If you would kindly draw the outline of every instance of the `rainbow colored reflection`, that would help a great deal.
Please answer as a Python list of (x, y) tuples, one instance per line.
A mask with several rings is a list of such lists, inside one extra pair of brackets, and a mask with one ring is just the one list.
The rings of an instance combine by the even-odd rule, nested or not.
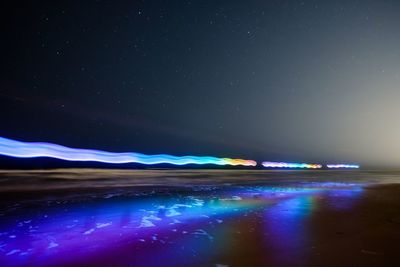
[(314, 169), (318, 169), (322, 168), (322, 165), (318, 164), (297, 163), (292, 163), (278, 162), (262, 162), (262, 164), (264, 167), (271, 168), (301, 168)]
[[(349, 209), (363, 192), (362, 184), (327, 182), (298, 183), (291, 186), (229, 186), (163, 187), (139, 188), (117, 191), (93, 192), (89, 194), (52, 197), (51, 193), (30, 201), (22, 200), (13, 200), (10, 208), (2, 210), (0, 225), (0, 266), (160, 266), (160, 262), (164, 262), (164, 266), (203, 266), (234, 265), (234, 254), (241, 253), (230, 249), (232, 244), (240, 248), (248, 246), (260, 247), (265, 245), (271, 253), (267, 254), (262, 250), (254, 249), (255, 254), (241, 254), (248, 257), (277, 257), (277, 262), (288, 260), (285, 253), (277, 253), (281, 251), (297, 251), (307, 245), (313, 234), (306, 229), (312, 229), (309, 219), (325, 206), (329, 209)], [(231, 255), (224, 259), (218, 255)], [(261, 237), (256, 239), (248, 239), (252, 236)]]
[(359, 167), (359, 165), (353, 164), (328, 164), (327, 167), (330, 168), (349, 168), (358, 169)]
[(171, 164), (176, 165), (199, 164), (228, 165), (256, 166), (258, 164), (252, 160), (221, 158), (206, 156), (175, 156), (163, 154), (155, 155), (147, 155), (139, 153), (128, 152), (122, 153), (109, 152), (90, 149), (83, 149), (71, 148), (55, 144), (48, 143), (28, 142), (22, 142), (0, 137), (0, 155), (22, 158), (49, 157), (70, 161), (93, 161), (107, 163), (137, 163), (149, 165), (158, 164)]

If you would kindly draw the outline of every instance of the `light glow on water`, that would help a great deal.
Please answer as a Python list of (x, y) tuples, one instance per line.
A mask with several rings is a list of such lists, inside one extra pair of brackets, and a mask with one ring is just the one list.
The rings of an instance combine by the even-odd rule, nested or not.
[[(111, 265), (103, 260), (113, 258), (113, 262), (117, 261), (116, 266), (156, 266), (160, 262), (176, 263), (176, 266), (214, 265), (212, 256), (216, 250), (226, 249), (232, 240), (253, 230), (247, 225), (231, 227), (237, 223), (248, 218), (259, 219), (266, 223), (267, 241), (271, 242), (269, 247), (279, 249), (286, 244), (293, 244), (294, 247), (303, 245), (302, 241), (307, 239), (306, 225), (299, 227), (319, 207), (318, 200), (322, 203), (336, 203), (340, 200), (340, 205), (331, 206), (336, 209), (345, 209), (350, 206), (362, 192), (361, 186), (356, 184), (336, 183), (309, 183), (298, 186), (253, 186), (223, 187), (205, 186), (177, 191), (164, 189), (110, 194), (92, 194), (90, 198), (47, 199), (35, 201), (34, 208), (27, 202), (15, 203), (1, 214), (0, 231), (0, 265), (5, 266), (24, 266), (29, 265), (44, 266), (70, 266), (83, 265), (88, 260), (98, 259), (94, 265), (103, 266)], [(264, 236), (261, 228), (259, 235)], [(191, 257), (194, 253), (199, 257)]]

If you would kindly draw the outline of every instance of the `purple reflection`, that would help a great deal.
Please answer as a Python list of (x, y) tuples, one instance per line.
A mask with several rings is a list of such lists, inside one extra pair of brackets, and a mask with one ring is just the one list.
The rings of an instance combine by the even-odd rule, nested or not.
[(339, 211), (343, 211), (352, 209), (356, 203), (363, 191), (361, 187), (357, 187), (350, 189), (332, 190), (328, 192), (327, 193), (327, 199), (329, 207), (330, 207), (335, 210)]
[(362, 192), (361, 185), (357, 184), (329, 182), (325, 183), (308, 183), (303, 185), (307, 187), (299, 189), (294, 191), (283, 200), (274, 204), (270, 207), (265, 209), (265, 234), (264, 246), (271, 251), (274, 256), (271, 260), (274, 264), (285, 265), (297, 265), (298, 262), (304, 262), (305, 251), (313, 248), (311, 232), (312, 227), (309, 223), (314, 212), (317, 212), (320, 206), (328, 202), (328, 206), (334, 210), (342, 210), (351, 208)]
[(306, 221), (314, 208), (314, 196), (299, 196), (288, 199), (276, 204), (271, 207), (266, 209), (265, 216), (265, 222), (266, 242), (268, 246), (272, 246), (272, 249), (278, 254), (280, 262), (282, 258), (282, 253), (293, 253), (294, 255), (288, 255), (287, 261), (291, 262), (296, 253), (301, 248), (308, 245), (308, 240), (307, 225)]
[[(151, 194), (120, 200), (111, 198), (107, 195), (102, 199), (83, 201), (47, 201), (43, 203), (36, 209), (29, 209), (23, 206), (10, 207), (1, 222), (0, 245), (0, 263), (17, 266), (34, 263), (35, 265), (68, 264), (75, 262), (84, 262), (98, 255), (103, 259), (122, 253), (124, 256), (121, 260), (126, 263), (135, 262), (149, 266), (154, 258), (147, 251), (158, 251), (164, 256), (169, 254), (174, 255), (179, 259), (179, 251), (197, 247), (191, 254), (199, 254), (203, 245), (206, 249), (214, 239), (211, 226), (222, 224), (226, 216), (235, 214), (251, 208), (253, 204), (242, 201), (241, 197), (232, 194), (228, 191), (219, 193), (218, 197), (186, 195), (162, 196)], [(124, 254), (135, 249), (141, 253), (133, 258)], [(194, 240), (196, 245), (187, 244), (186, 240)], [(179, 245), (178, 254), (174, 253)]]
[[(356, 198), (361, 192), (360, 185), (323, 183), (296, 184), (290, 187), (250, 186), (240, 186), (167, 188), (161, 188), (116, 194), (98, 194), (65, 198), (52, 198), (14, 203), (2, 209), (0, 215), (0, 266), (74, 266), (79, 265), (112, 266), (158, 266), (162, 263), (172, 266), (193, 265), (197, 266), (227, 264), (226, 259), (219, 257), (227, 253), (230, 244), (238, 240), (238, 231), (244, 235), (249, 230), (247, 225), (238, 223), (244, 219), (251, 221), (264, 221), (264, 227), (258, 235), (265, 236), (264, 240), (267, 248), (277, 253), (282, 261), (286, 256), (282, 254), (309, 245), (308, 221), (317, 207), (321, 199), (343, 199), (342, 206)], [(291, 259), (297, 258), (295, 253)]]

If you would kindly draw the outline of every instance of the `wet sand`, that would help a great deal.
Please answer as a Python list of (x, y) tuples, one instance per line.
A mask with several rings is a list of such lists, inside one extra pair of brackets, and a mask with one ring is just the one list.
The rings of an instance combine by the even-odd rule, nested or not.
[(144, 170), (140, 171), (114, 170), (74, 170), (41, 171), (0, 173), (1, 194), (0, 207), (0, 266), (400, 266), (400, 172), (338, 172), (309, 171), (303, 172), (267, 171), (208, 171)]
[[(278, 212), (288, 213), (287, 218), (283, 218), (279, 223), (285, 225), (286, 233), (281, 232), (275, 233), (276, 228), (271, 228), (265, 234), (265, 227), (261, 221), (250, 219), (236, 225), (242, 229), (246, 227), (254, 228), (254, 230), (242, 236), (231, 246), (234, 247), (226, 257), (226, 261), (232, 266), (400, 266), (400, 184), (371, 186), (364, 189), (364, 193), (350, 206), (345, 200), (336, 200), (338, 205), (346, 205), (342, 208), (332, 208), (334, 204), (322, 197), (318, 201), (318, 208), (307, 218), (302, 221), (291, 219), (290, 210), (282, 206)], [(267, 238), (261, 237), (263, 233)]]
[(311, 263), (319, 265), (319, 264), (342, 265), (347, 264), (369, 266), (398, 266), (400, 262), (398, 253), (400, 248), (400, 185), (391, 185), (373, 186), (366, 188), (365, 193), (353, 208), (343, 213), (337, 212), (333, 212), (328, 209), (321, 214), (317, 214), (313, 220), (312, 227), (314, 230), (316, 238), (316, 254), (312, 259)]

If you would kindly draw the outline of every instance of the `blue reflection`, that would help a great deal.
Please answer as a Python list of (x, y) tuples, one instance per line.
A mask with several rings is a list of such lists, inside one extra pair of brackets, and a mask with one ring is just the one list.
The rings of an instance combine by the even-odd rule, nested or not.
[(330, 183), (304, 183), (288, 186), (233, 186), (185, 188), (177, 190), (156, 188), (150, 192), (114, 194), (95, 194), (84, 198), (80, 197), (65, 199), (49, 199), (24, 203), (16, 203), (2, 210), (0, 224), (0, 266), (49, 265), (92, 265), (109, 266), (111, 262), (117, 262), (121, 265), (157, 266), (160, 261), (174, 263), (178, 265), (210, 265), (216, 255), (226, 253), (230, 243), (236, 238), (232, 233), (240, 232), (244, 234), (248, 230), (248, 225), (237, 223), (245, 219), (260, 222), (263, 228), (258, 234), (264, 236), (264, 244), (250, 244), (254, 245), (264, 245), (279, 256), (279, 260), (284, 262), (287, 257), (282, 254), (292, 253), (290, 259), (295, 259), (300, 248), (311, 246), (310, 220), (319, 207), (328, 203), (328, 207), (336, 210), (351, 208), (362, 192), (361, 184)]
[(314, 205), (313, 196), (301, 196), (288, 199), (278, 203), (269, 208), (266, 209), (265, 216), (265, 224), (266, 228), (265, 230), (267, 234), (266, 239), (274, 244), (275, 249), (280, 250), (294, 249), (305, 245), (307, 240), (306, 225), (304, 222), (314, 209)]

